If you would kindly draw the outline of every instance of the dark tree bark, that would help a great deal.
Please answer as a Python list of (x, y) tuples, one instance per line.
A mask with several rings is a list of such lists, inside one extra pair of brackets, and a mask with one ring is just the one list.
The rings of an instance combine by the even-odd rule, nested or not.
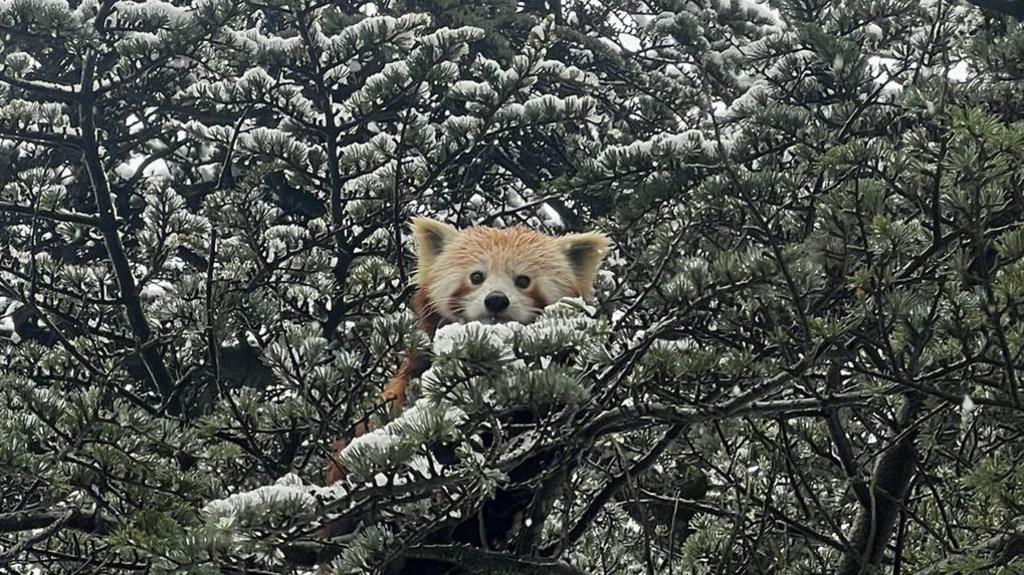
[(887, 543), (893, 534), (909, 486), (916, 469), (915, 431), (911, 428), (922, 401), (920, 394), (911, 394), (906, 397), (898, 415), (895, 443), (888, 444), (877, 460), (870, 481), (867, 503), (860, 506), (849, 542), (849, 546), (837, 575), (857, 575), (872, 573), (882, 560)]

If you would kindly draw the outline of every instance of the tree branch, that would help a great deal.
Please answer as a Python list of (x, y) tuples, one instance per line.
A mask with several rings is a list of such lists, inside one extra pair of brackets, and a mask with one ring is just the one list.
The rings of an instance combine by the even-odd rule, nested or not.
[(50, 537), (71, 520), (74, 514), (74, 510), (66, 510), (64, 514), (39, 532), (31, 535), (10, 549), (0, 554), (0, 566), (9, 564), (11, 560), (27, 548)]
[(96, 510), (85, 510), (73, 509), (32, 509), (0, 514), (0, 532), (15, 532), (47, 528), (58, 522), (64, 527), (95, 534), (107, 534), (113, 527), (115, 521)]
[(911, 479), (916, 470), (916, 451), (914, 443), (917, 434), (913, 431), (913, 420), (922, 402), (922, 395), (915, 393), (906, 397), (898, 415), (897, 439), (878, 458), (871, 478), (868, 505), (860, 506), (849, 541), (850, 545), (844, 556), (838, 575), (857, 575), (874, 572), (874, 568), (881, 562), (888, 541), (892, 534)]
[(9, 202), (0, 201), (0, 213), (8, 213), (42, 218), (53, 221), (79, 224), (96, 227), (99, 227), (101, 221), (95, 215), (85, 214), (62, 210), (51, 210), (37, 209), (32, 207), (19, 205)]
[(78, 103), (80, 94), (55, 84), (45, 84), (12, 77), (0, 72), (0, 81), (9, 85), (42, 97), (48, 100), (66, 103)]
[[(93, 189), (100, 229), (117, 281), (120, 294), (130, 327), (148, 373), (166, 403), (173, 391), (173, 382), (157, 346), (147, 345), (152, 339), (152, 333), (142, 307), (136, 282), (131, 270), (131, 266), (122, 244), (113, 207), (110, 187), (100, 158), (95, 119), (95, 98), (92, 90), (97, 54), (91, 50), (85, 57), (81, 81), (82, 89), (79, 110), (83, 147), (83, 157)], [(170, 413), (177, 414), (180, 407), (168, 403), (167, 408)], [(110, 9), (103, 7), (101, 13)]]
[(0, 127), (0, 139), (7, 139), (22, 142), (66, 148), (77, 151), (81, 149), (81, 140), (75, 136), (64, 134), (59, 134), (40, 131), (23, 129), (14, 125), (13, 128), (9, 122)]
[[(861, 477), (852, 446), (839, 418), (838, 408), (830, 407), (825, 410), (824, 420), (838, 458), (840, 465), (850, 484), (852, 489), (858, 500), (863, 505), (867, 505), (871, 497)], [(830, 367), (826, 377), (828, 389), (832, 391), (839, 389), (842, 377), (840, 364), (836, 361)]]
[(858, 392), (828, 396), (821, 399), (813, 398), (787, 399), (767, 401), (755, 401), (743, 406), (737, 405), (733, 402), (727, 403), (728, 409), (720, 405), (700, 410), (659, 403), (644, 404), (635, 406), (615, 408), (600, 414), (585, 427), (584, 433), (594, 437), (613, 432), (634, 429), (642, 423), (698, 423), (736, 417), (766, 417), (819, 415), (826, 410), (844, 406), (860, 404), (873, 398), (878, 397), (878, 393)]
[(585, 572), (561, 561), (514, 555), (459, 545), (423, 545), (408, 549), (402, 556), (419, 559), (436, 560), (454, 564), (472, 574), (485, 575), (499, 574), (538, 575), (585, 575)]

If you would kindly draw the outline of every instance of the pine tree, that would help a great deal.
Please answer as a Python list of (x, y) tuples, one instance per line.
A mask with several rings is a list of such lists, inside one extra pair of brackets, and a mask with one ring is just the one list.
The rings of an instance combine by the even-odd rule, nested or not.
[[(0, 5), (0, 571), (16, 573), (303, 573), (320, 563), (334, 573), (1013, 573), (1021, 570), (1020, 455), (1024, 145), (1021, 12), (1010, 2), (615, 0), (608, 2), (307, 2), (9, 0)], [(523, 224), (549, 232), (601, 229), (616, 243), (597, 281), (597, 300), (557, 302), (531, 325), (451, 325), (427, 340), (407, 307), (414, 270), (405, 227), (412, 215), (431, 215), (458, 226)], [(405, 413), (391, 414), (378, 396), (406, 350), (432, 357), (431, 369), (413, 382)], [(373, 427), (342, 451), (347, 480), (326, 488), (319, 482), (330, 444), (367, 420)]]

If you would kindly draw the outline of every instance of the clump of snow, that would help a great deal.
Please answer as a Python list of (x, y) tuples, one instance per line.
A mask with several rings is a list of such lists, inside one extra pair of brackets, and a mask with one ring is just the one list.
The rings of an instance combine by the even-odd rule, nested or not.
[(520, 339), (531, 337), (549, 338), (578, 334), (590, 327), (594, 320), (589, 317), (579, 315), (580, 310), (590, 316), (597, 314), (597, 309), (581, 298), (565, 298), (546, 307), (533, 323), (527, 324), (513, 323), (491, 324), (476, 321), (443, 325), (435, 332), (433, 342), (433, 352), (437, 355), (448, 355), (459, 345), (472, 338), (482, 338), (491, 346), (505, 350), (511, 350)]
[(503, 346), (511, 340), (517, 332), (522, 330), (523, 325), (514, 323), (504, 324), (485, 324), (478, 321), (464, 323), (451, 324), (440, 327), (436, 332), (433, 341), (433, 352), (438, 355), (451, 353), (456, 346), (469, 338), (483, 336), (497, 347)]
[(0, 338), (5, 338), (16, 344), (22, 341), (22, 336), (18, 333), (18, 329), (33, 325), (33, 315), (32, 308), (19, 301), (4, 297), (0, 297)]
[(163, 21), (171, 25), (184, 25), (189, 21), (190, 17), (189, 11), (185, 8), (173, 5), (173, 4), (159, 0), (147, 0), (146, 2), (133, 4), (127, 3), (119, 3), (117, 13), (132, 18), (152, 17)]
[(977, 405), (974, 401), (969, 395), (965, 394), (962, 401), (961, 406), (961, 414), (966, 417), (970, 415), (977, 409)]
[(18, 75), (24, 75), (37, 71), (41, 66), (40, 62), (26, 52), (17, 51), (8, 53), (4, 60), (4, 64), (7, 69), (8, 73), (12, 73)]
[(760, 20), (767, 22), (767, 31), (780, 29), (784, 27), (784, 22), (780, 16), (779, 11), (771, 6), (768, 1), (760, 0), (716, 0), (715, 3), (718, 8), (722, 10), (727, 10), (734, 9), (748, 15), (751, 15)]
[(278, 479), (273, 485), (263, 486), (253, 490), (231, 495), (223, 499), (211, 501), (204, 507), (204, 511), (213, 518), (229, 517), (249, 511), (257, 511), (263, 509), (272, 504), (286, 502), (294, 503), (306, 509), (312, 509), (316, 502), (313, 492), (317, 489), (303, 484), (302, 480), (292, 472)]
[(420, 399), (398, 418), (381, 427), (354, 439), (339, 454), (340, 462), (353, 474), (373, 479), (376, 485), (380, 471), (394, 471), (401, 466), (423, 472), (431, 470), (430, 461), (424, 461), (424, 456), (416, 452), (419, 447), (430, 441), (455, 439), (459, 428), (465, 421), (467, 416), (461, 409), (448, 405), (431, 404), (428, 400)]
[[(12, 302), (0, 316), (0, 335), (5, 337), (14, 343), (19, 343), (22, 337), (17, 333), (16, 328), (14, 313), (21, 305), (20, 302)], [(0, 298), (0, 304), (4, 304), (5, 298)]]
[(968, 79), (970, 70), (969, 63), (965, 60), (961, 60), (951, 67), (948, 72), (947, 77), (954, 82), (964, 82)]
[(740, 96), (732, 101), (720, 116), (724, 118), (731, 118), (748, 114), (753, 110), (759, 109), (761, 106), (760, 101), (765, 98), (769, 90), (769, 85), (767, 81), (763, 79), (758, 79), (752, 83), (746, 91)]
[(351, 486), (345, 482), (339, 482), (327, 487), (309, 484), (305, 484), (299, 476), (293, 473), (288, 473), (277, 480), (271, 485), (262, 486), (252, 490), (234, 494), (222, 499), (210, 501), (203, 510), (211, 522), (234, 522), (239, 516), (250, 515), (264, 515), (268, 509), (285, 506), (293, 512), (314, 512), (321, 502), (337, 501), (348, 497)]
[(618, 36), (619, 43), (627, 52), (638, 52), (641, 48), (642, 45), (640, 39), (636, 36), (622, 31)]
[(174, 289), (174, 284), (170, 281), (159, 279), (152, 279), (140, 289), (139, 296), (144, 300), (148, 300), (155, 299), (167, 294)]
[(457, 405), (472, 413), (525, 406), (550, 406), (571, 404), (583, 400), (588, 394), (582, 386), (574, 365), (552, 360), (556, 356), (587, 354), (605, 325), (592, 317), (598, 311), (580, 298), (563, 300), (548, 306), (534, 322), (525, 325), (514, 323), (492, 325), (476, 322), (444, 326), (435, 334), (434, 345), (435, 360), (421, 378), (424, 397)]
[[(903, 91), (903, 85), (899, 82), (893, 79), (892, 70), (899, 68), (897, 60), (892, 58), (876, 56), (869, 56), (867, 62), (874, 75), (874, 82), (883, 86), (883, 94), (897, 94)], [(925, 73), (924, 68), (921, 72)]]

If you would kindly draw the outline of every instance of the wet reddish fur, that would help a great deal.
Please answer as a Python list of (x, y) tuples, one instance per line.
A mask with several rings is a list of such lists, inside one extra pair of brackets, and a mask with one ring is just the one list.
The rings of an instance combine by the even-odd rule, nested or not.
[[(526, 291), (526, 295), (531, 299), (532, 304), (535, 308), (542, 309), (551, 303), (547, 301), (539, 292), (534, 284)], [(574, 295), (578, 295), (577, 291)]]
[[(418, 356), (410, 352), (405, 352), (397, 372), (380, 393), (380, 397), (387, 404), (389, 412), (393, 418), (400, 414), (405, 405), (407, 388), (412, 379), (419, 376), (429, 368), (429, 359)], [(410, 304), (419, 317), (419, 328), (431, 338), (444, 319), (434, 311), (428, 311), (429, 292), (427, 286), (421, 286), (415, 293)], [(331, 451), (325, 471), (324, 485), (328, 486), (345, 479), (347, 472), (340, 460), (340, 453), (348, 444), (351, 439), (338, 439), (331, 444)], [(364, 420), (354, 426), (350, 434), (351, 438), (359, 437), (369, 431), (368, 421)]]

